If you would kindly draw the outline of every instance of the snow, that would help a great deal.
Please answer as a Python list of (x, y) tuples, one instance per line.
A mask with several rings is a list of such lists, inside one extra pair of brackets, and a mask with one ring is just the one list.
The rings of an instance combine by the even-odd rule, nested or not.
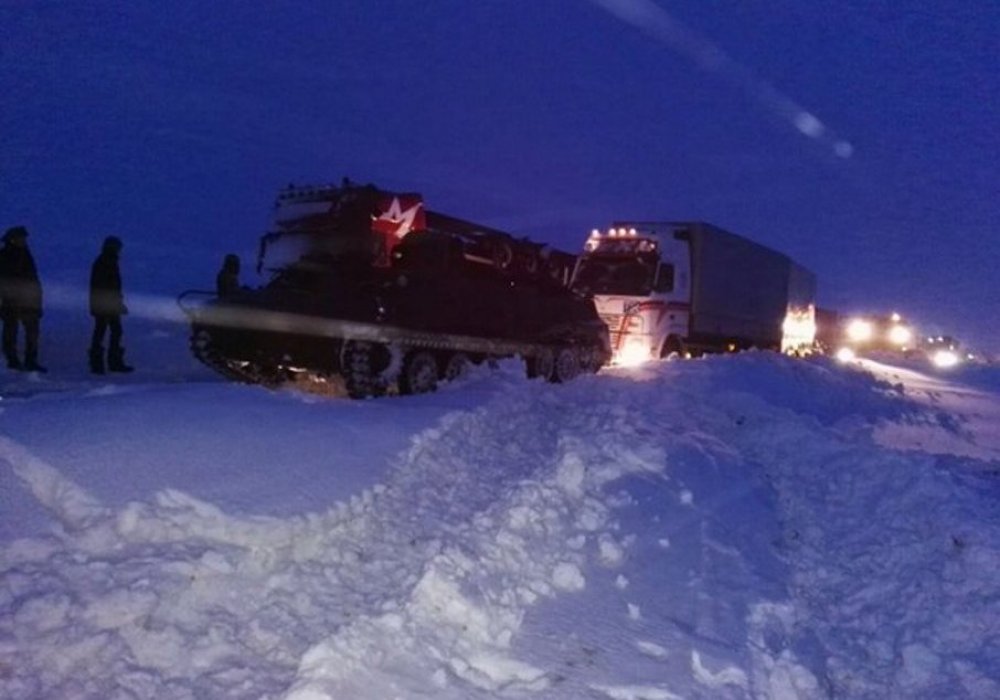
[(184, 358), (183, 330), (160, 320), (126, 326), (139, 347), (156, 337), (162, 360), (127, 377), (90, 378), (74, 368), (39, 377), (5, 374), (0, 387), (0, 698), (472, 698), (523, 697), (652, 700), (679, 698), (1000, 698), (1000, 451), (1000, 368), (984, 366), (938, 375), (925, 368), (871, 362), (849, 366), (756, 353), (601, 372), (558, 387), (527, 380), (516, 361), (476, 372), (434, 394), (359, 402), (224, 383)]

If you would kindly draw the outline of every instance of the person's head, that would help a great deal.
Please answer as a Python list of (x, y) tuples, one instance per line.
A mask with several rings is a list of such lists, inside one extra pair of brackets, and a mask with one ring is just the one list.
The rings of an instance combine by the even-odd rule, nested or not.
[(116, 236), (107, 236), (104, 240), (102, 246), (102, 253), (108, 253), (116, 255), (120, 252), (123, 246), (121, 239)]
[(240, 269), (240, 259), (238, 255), (234, 254), (227, 254), (224, 259), (223, 267), (226, 271), (238, 273)]
[(28, 232), (26, 228), (22, 226), (15, 226), (7, 229), (2, 239), (4, 243), (18, 246), (22, 246), (26, 245), (26, 240), (28, 236)]

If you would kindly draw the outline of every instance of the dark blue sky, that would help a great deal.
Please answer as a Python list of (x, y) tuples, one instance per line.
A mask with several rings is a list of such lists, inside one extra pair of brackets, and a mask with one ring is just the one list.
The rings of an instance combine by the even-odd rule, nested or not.
[[(577, 250), (590, 229), (621, 218), (705, 219), (785, 251), (818, 273), (821, 303), (844, 309), (902, 310), (933, 328), (1000, 347), (1000, 287), (995, 278), (1000, 265), (1000, 4), (988, 2), (770, 0), (766, 2), (613, 0), (454, 0), (312, 3), (188, 2), (73, 3), (0, 1), (0, 226), (25, 223), (44, 278), (70, 282), (83, 275), (104, 234), (124, 237), (126, 281), (137, 291), (172, 293), (212, 276), (225, 251), (251, 257), (277, 188), (289, 182), (332, 182), (345, 175), (385, 187), (422, 191), (430, 208)], [(626, 21), (628, 9), (664, 10), (672, 34)], [(805, 134), (789, 117), (789, 105), (813, 114), (826, 128), (818, 139)], [(709, 49), (726, 60), (707, 68), (696, 59)], [(833, 152), (838, 142), (851, 143), (850, 158)]]

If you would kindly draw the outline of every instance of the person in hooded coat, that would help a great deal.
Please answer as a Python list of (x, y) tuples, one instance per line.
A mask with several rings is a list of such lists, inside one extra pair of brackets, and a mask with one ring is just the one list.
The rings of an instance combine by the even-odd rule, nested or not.
[[(8, 368), (16, 370), (39, 372), (47, 371), (38, 362), (38, 349), (40, 326), (40, 319), (42, 315), (42, 289), (33, 257), (27, 245), (28, 231), (22, 226), (16, 226), (7, 230), (2, 239), (3, 247), (0, 251), (0, 314), (3, 323), (2, 345)], [(25, 332), (25, 348), (24, 363), (20, 361), (17, 351), (17, 338), (19, 325), (23, 325)]]
[(240, 257), (235, 254), (227, 254), (224, 259), (222, 267), (218, 273), (216, 279), (216, 287), (217, 295), (221, 298), (228, 297), (239, 290)]
[(119, 265), (119, 257), (123, 242), (117, 236), (108, 236), (103, 242), (101, 251), (92, 266), (90, 281), (90, 312), (95, 321), (89, 353), (90, 371), (96, 374), (103, 374), (105, 370), (103, 346), (104, 335), (109, 332), (109, 343), (107, 353), (107, 370), (114, 372), (131, 372), (134, 368), (124, 364), (124, 349), (121, 344), (123, 331), (120, 317), (128, 312), (124, 302)]

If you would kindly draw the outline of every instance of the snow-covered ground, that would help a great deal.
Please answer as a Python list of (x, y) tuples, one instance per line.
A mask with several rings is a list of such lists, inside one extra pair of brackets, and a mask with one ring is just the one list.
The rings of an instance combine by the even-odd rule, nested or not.
[(759, 353), (608, 371), (558, 387), (525, 380), (515, 362), (478, 372), (432, 395), (358, 402), (223, 383), (184, 356), (182, 329), (165, 322), (126, 325), (138, 373), (99, 381), (84, 375), (81, 348), (59, 345), (47, 355), (53, 371), (43, 378), (4, 374), (0, 390), (0, 698), (481, 698), (514, 697), (664, 700), (688, 698), (998, 698), (1000, 688), (1000, 367), (967, 367), (949, 375), (873, 363), (849, 367)]

